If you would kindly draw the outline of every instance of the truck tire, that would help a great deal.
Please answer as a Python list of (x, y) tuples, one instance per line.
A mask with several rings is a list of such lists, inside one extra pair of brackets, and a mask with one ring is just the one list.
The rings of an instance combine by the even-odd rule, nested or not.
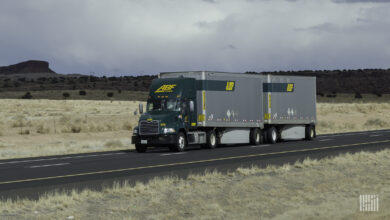
[(214, 130), (210, 130), (206, 132), (206, 144), (201, 146), (204, 148), (207, 149), (213, 149), (217, 147), (217, 144), (218, 142), (216, 134)]
[(179, 132), (179, 135), (178, 133), (177, 138), (174, 150), (180, 152), (185, 151), (187, 146), (187, 143), (186, 136), (183, 132)]
[(147, 146), (146, 145), (136, 144), (135, 146), (136, 150), (138, 153), (142, 153), (146, 152), (147, 148)]
[(267, 139), (268, 143), (273, 144), (275, 144), (276, 143), (278, 139), (278, 135), (277, 131), (275, 127), (271, 127), (267, 129)]
[(251, 128), (250, 135), (250, 144), (255, 145), (259, 145), (261, 143), (262, 139), (262, 135), (260, 131), (260, 129), (256, 128), (252, 129)]
[(312, 125), (307, 125), (305, 128), (305, 139), (308, 140), (313, 140), (316, 135), (315, 132), (315, 127)]

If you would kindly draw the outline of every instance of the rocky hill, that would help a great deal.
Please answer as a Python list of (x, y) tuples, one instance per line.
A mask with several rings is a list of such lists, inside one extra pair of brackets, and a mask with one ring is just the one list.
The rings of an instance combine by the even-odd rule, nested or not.
[(49, 63), (45, 61), (32, 60), (28, 60), (30, 61), (27, 61), (12, 65), (1, 67), (0, 68), (0, 75), (25, 74), (38, 73), (55, 73), (54, 71), (49, 68)]

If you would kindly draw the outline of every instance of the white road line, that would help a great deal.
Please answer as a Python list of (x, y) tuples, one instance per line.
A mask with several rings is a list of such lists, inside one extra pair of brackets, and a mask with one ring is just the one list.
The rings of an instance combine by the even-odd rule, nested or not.
[(318, 141), (326, 141), (335, 140), (333, 139), (325, 139), (321, 140)]
[(104, 156), (113, 155), (126, 154), (124, 153), (109, 153), (105, 154), (99, 154), (87, 155), (81, 156), (83, 155), (77, 156), (62, 157), (52, 158), (42, 159), (30, 160), (12, 161), (8, 162), (4, 162), (0, 163), (0, 165), (7, 164), (25, 163), (30, 162), (50, 161), (55, 160), (62, 160), (66, 159), (83, 158), (91, 157)]
[(261, 148), (270, 146), (272, 145), (267, 144), (269, 145), (259, 145), (249, 146), (252, 148)]
[(70, 163), (61, 163), (57, 164), (49, 164), (43, 165), (31, 166), (28, 168), (40, 168), (45, 167), (58, 166), (67, 165)]
[(176, 155), (185, 154), (188, 152), (180, 152), (176, 153), (170, 153), (162, 154), (159, 156), (165, 156)]
[(378, 134), (374, 135), (370, 135), (370, 137), (372, 137), (383, 136), (381, 134)]

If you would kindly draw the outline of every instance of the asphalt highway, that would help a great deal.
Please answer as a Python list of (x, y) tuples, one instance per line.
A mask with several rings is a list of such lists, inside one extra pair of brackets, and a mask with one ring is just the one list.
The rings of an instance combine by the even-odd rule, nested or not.
[(250, 145), (241, 145), (225, 146), (212, 150), (205, 150), (195, 146), (184, 152), (170, 152), (166, 149), (154, 149), (144, 153), (138, 153), (134, 151), (118, 151), (95, 153), (30, 158), (7, 160), (0, 160), (0, 195), (1, 199), (20, 197), (37, 198), (44, 193), (64, 190), (90, 188), (99, 190), (103, 187), (111, 185), (115, 182), (127, 181), (133, 183), (140, 181), (146, 181), (152, 178), (170, 175), (185, 177), (191, 173), (201, 173), (207, 170), (212, 170), (216, 169), (222, 172), (231, 171), (239, 167), (255, 165), (263, 167), (269, 164), (280, 165), (286, 163), (293, 163), (308, 157), (313, 158), (321, 158), (347, 152), (366, 151), (375, 151), (386, 148), (390, 148), (390, 130), (321, 135), (311, 141), (291, 141), (281, 142), (273, 145), (265, 144), (256, 146)]

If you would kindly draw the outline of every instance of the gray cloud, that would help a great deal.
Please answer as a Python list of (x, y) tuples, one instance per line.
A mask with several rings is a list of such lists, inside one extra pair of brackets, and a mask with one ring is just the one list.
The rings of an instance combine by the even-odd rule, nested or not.
[(84, 0), (34, 0), (3, 0), (0, 9), (0, 65), (6, 65), (29, 59), (37, 59), (48, 60), (55, 71), (63, 73), (128, 74), (153, 74), (164, 71), (173, 71), (206, 69), (239, 72), (249, 70), (263, 71), (303, 69), (389, 68), (390, 52), (390, 19), (388, 15), (390, 5), (376, 4), (336, 4), (328, 0), (315, 1), (309, 0), (302, 0), (292, 3), (284, 0), (268, 1), (225, 0), (212, 5), (199, 1), (163, 0), (159, 1), (148, 0), (138, 1), (118, 0), (106, 1)]
[(390, 3), (390, 1), (388, 0), (332, 0), (333, 2), (338, 3)]

